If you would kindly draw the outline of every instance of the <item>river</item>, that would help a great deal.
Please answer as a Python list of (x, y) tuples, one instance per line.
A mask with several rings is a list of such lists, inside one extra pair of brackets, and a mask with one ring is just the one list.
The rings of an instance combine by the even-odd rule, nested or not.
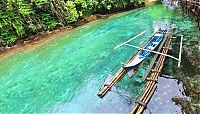
[[(132, 56), (136, 49), (128, 47), (123, 47), (116, 50), (112, 50), (115, 46), (135, 36), (145, 30), (147, 31), (145, 35), (139, 37), (130, 43), (139, 46), (148, 40), (147, 36), (151, 36), (153, 34), (155, 27), (156, 27), (165, 22), (176, 23), (178, 27), (182, 27), (182, 29), (187, 29), (193, 26), (190, 20), (183, 22), (179, 21), (182, 17), (175, 11), (169, 10), (160, 4), (156, 4), (149, 7), (142, 8), (132, 11), (117, 14), (106, 19), (93, 22), (77, 28), (57, 38), (33, 48), (27, 49), (22, 49), (18, 52), (0, 60), (0, 112), (15, 113), (35, 112), (36, 113), (42, 112), (43, 113), (52, 112), (93, 113), (129, 113), (133, 105), (133, 102), (142, 90), (144, 84), (141, 79), (141, 78), (144, 73), (144, 69), (141, 68), (132, 79), (127, 76), (116, 85), (107, 95), (104, 99), (100, 99), (97, 94), (108, 73), (114, 68), (113, 74), (120, 66), (120, 62), (124, 62)], [(145, 65), (149, 63), (148, 60)]]

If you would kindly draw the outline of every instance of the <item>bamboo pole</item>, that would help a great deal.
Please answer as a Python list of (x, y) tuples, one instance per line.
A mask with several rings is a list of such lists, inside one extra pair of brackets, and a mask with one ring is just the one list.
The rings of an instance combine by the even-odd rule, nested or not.
[(136, 48), (143, 50), (144, 50), (157, 54), (163, 55), (169, 57), (178, 61), (179, 61), (179, 59), (173, 56), (162, 53), (155, 51), (147, 49), (146, 49), (136, 46), (128, 44), (123, 44), (125, 45)]
[(181, 35), (180, 50), (179, 53), (179, 58), (178, 67), (180, 67), (181, 61), (181, 59), (182, 47), (183, 35)]
[[(157, 86), (153, 86), (153, 88), (150, 93), (148, 97), (146, 99), (144, 103), (147, 104), (149, 100), (150, 100), (153, 95), (154, 91), (155, 93), (156, 87)], [(138, 110), (137, 114), (142, 114), (142, 112), (143, 112), (145, 107), (144, 106), (140, 106)]]
[[(142, 101), (145, 96), (151, 87), (153, 82), (152, 81), (148, 81), (145, 87), (146, 89), (143, 91), (141, 96), (139, 100)], [(137, 111), (137, 109), (139, 105), (140, 104), (136, 103), (134, 108), (131, 112), (131, 114), (135, 114), (135, 111)], [(151, 79), (152, 77), (154, 79), (156, 75), (154, 74), (156, 73), (152, 73)], [(153, 69), (156, 70), (157, 70), (157, 68)]]
[(112, 87), (113, 86), (125, 75), (125, 70), (121, 68), (115, 76), (109, 83), (108, 85), (105, 85), (97, 95), (101, 98), (103, 98), (105, 95)]
[[(112, 87), (113, 86), (124, 77), (125, 73), (125, 71), (122, 67), (114, 76), (110, 82), (106, 85), (104, 85), (104, 87), (96, 94), (101, 98), (103, 98), (106, 94)], [(125, 63), (129, 63), (134, 60), (136, 56), (139, 52), (139, 50), (130, 58), (132, 59), (130, 59)], [(152, 38), (148, 38), (150, 39), (144, 44), (141, 46), (143, 47), (154, 37), (150, 37)], [(141, 66), (143, 64), (142, 62)]]
[[(111, 81), (100, 90), (97, 95), (101, 98), (103, 98), (105, 95), (112, 87), (113, 86), (121, 79), (122, 79), (125, 74), (125, 70), (122, 68), (120, 68), (120, 69), (114, 76)], [(135, 56), (139, 51), (132, 56), (132, 57), (127, 63), (131, 62), (135, 57)]]
[[(142, 93), (138, 100), (146, 104), (147, 104), (155, 91), (156, 87), (155, 84), (156, 86), (156, 82), (154, 81), (148, 81), (143, 92)], [(139, 103), (135, 103), (135, 105), (133, 109), (130, 113), (133, 114), (141, 114), (144, 110), (145, 107), (140, 105)], [(154, 70), (158, 71), (162, 71), (160, 70), (162, 69), (165, 58), (164, 54), (163, 56), (162, 54), (159, 58), (158, 62), (155, 67)], [(152, 79), (158, 79), (159, 73), (160, 72), (153, 72), (150, 77)], [(165, 45), (165, 47), (169, 47), (171, 42), (171, 38), (169, 38), (173, 36), (171, 34), (167, 41)], [(168, 51), (168, 48), (164, 48), (166, 49), (163, 49), (163, 53), (165, 53), (165, 55)]]
[[(139, 98), (140, 101), (142, 101), (148, 91), (151, 86), (151, 85), (153, 82), (151, 80), (149, 83), (148, 81), (145, 87), (147, 89), (144, 90)], [(132, 111), (131, 110), (131, 114), (135, 114), (139, 106), (139, 105), (140, 104), (136, 103)], [(151, 76), (154, 78), (153, 76), (155, 75)]]
[[(144, 81), (147, 77), (147, 76), (152, 68), (154, 64), (157, 59), (159, 54), (155, 54), (153, 59), (148, 67), (148, 68), (145, 73), (143, 77), (142, 78)], [(168, 37), (165, 37), (158, 49), (157, 52), (160, 52), (167, 38)]]
[(129, 43), (130, 42), (140, 36), (146, 32), (147, 31), (144, 31), (142, 32), (136, 36), (121, 44), (120, 44), (114, 48), (114, 50), (124, 45), (125, 44)]

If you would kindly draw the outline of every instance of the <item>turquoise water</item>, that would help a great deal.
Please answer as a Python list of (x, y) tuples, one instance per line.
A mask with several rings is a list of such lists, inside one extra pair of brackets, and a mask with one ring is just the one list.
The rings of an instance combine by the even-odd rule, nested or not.
[[(145, 30), (147, 30), (146, 35), (142, 36), (131, 42), (131, 44), (140, 46), (147, 40), (146, 36), (150, 36), (154, 33), (154, 28), (165, 22), (171, 22), (177, 16), (175, 12), (171, 11), (160, 5), (153, 5), (153, 6), (118, 14), (107, 19), (96, 21), (75, 29), (53, 40), (35, 48), (23, 50), (4, 59), (0, 59), (0, 91), (0, 112), (11, 112), (15, 113), (20, 112), (80, 112), (118, 112), (129, 113), (133, 105), (132, 102), (140, 92), (143, 86), (141, 79), (144, 69), (141, 68), (134, 78), (130, 78), (127, 76), (103, 99), (98, 98), (96, 94), (104, 81), (107, 73), (117, 66), (120, 66), (120, 62), (124, 62), (132, 56), (132, 54), (137, 50), (129, 47), (123, 47), (116, 50), (112, 50), (115, 46), (127, 40)], [(117, 90), (130, 97), (126, 97), (115, 92)], [(117, 71), (119, 67), (118, 67), (113, 71)]]

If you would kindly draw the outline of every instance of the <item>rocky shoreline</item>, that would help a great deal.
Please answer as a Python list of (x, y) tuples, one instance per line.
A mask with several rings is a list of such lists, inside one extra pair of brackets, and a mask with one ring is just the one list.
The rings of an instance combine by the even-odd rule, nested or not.
[[(181, 105), (183, 110), (188, 114), (199, 114), (200, 110), (200, 72), (199, 65), (200, 67), (199, 55), (200, 53), (198, 52), (194, 53), (193, 53), (185, 58), (187, 62), (186, 63), (187, 65), (191, 65), (190, 68), (191, 71), (183, 73), (182, 76), (183, 77), (174, 77), (180, 80), (183, 84), (184, 90), (185, 95), (191, 99), (186, 99), (178, 97), (174, 97), (173, 101), (178, 104)], [(188, 69), (184, 69), (187, 71), (188, 71)]]
[[(177, 63), (173, 61), (167, 61), (167, 65), (165, 69), (163, 69), (167, 71), (165, 72), (163, 73), (167, 73), (172, 74), (175, 79), (177, 79), (183, 83), (184, 92), (183, 94), (189, 98), (182, 98), (178, 96), (176, 96), (172, 99), (176, 104), (181, 106), (183, 111), (187, 114), (199, 114), (200, 110), (200, 48), (199, 50), (200, 43), (199, 39), (200, 37), (200, 33), (197, 27), (194, 28), (182, 31), (180, 32), (184, 35), (183, 50), (182, 57), (181, 68), (177, 68), (176, 65)], [(174, 53), (178, 54), (179, 47), (177, 46), (179, 42), (178, 39), (180, 38), (177, 38), (176, 43), (172, 45)], [(172, 71), (168, 71), (166, 70), (169, 69), (173, 69)], [(169, 63), (172, 62), (172, 64)]]

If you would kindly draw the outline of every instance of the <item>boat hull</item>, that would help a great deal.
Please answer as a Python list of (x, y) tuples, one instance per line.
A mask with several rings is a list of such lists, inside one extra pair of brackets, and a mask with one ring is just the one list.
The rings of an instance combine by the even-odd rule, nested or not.
[[(130, 62), (130, 63), (123, 66), (124, 69), (129, 76), (133, 76), (134, 75), (136, 71), (135, 69), (138, 69), (138, 65), (139, 67), (150, 54), (152, 52), (149, 52), (155, 50), (162, 41), (165, 35), (165, 32), (167, 31), (159, 31), (155, 33), (152, 37), (150, 41), (145, 45), (143, 49), (139, 51), (134, 60)], [(143, 50), (144, 49), (146, 50)]]

